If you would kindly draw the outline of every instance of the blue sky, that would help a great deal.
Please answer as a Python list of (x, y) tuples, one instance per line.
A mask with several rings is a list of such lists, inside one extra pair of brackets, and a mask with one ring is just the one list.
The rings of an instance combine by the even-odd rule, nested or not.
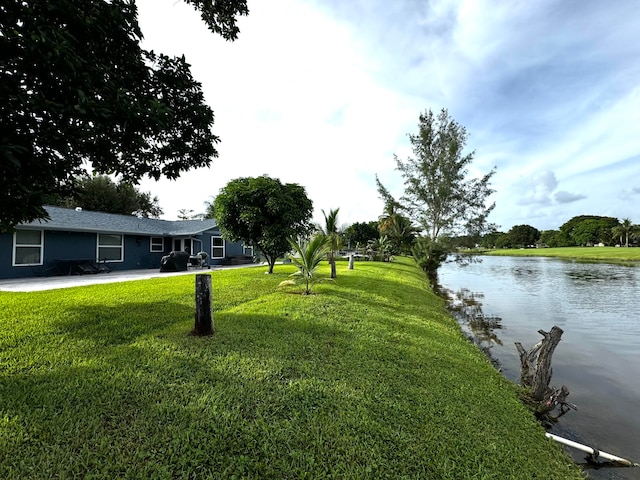
[(469, 132), (467, 148), (476, 151), (470, 174), (480, 176), (496, 166), (492, 184), (496, 206), (489, 220), (506, 230), (521, 223), (543, 229), (555, 229), (575, 215), (592, 214), (640, 221), (640, 19), (637, 1), (565, 0), (508, 1), (328, 0), (249, 0), (250, 15), (240, 20), (240, 39), (229, 43), (209, 32), (193, 9), (176, 0), (137, 0), (144, 47), (170, 55), (184, 54), (216, 115), (214, 131), (222, 140), (211, 168), (188, 172), (177, 181), (143, 181), (142, 188), (158, 196), (166, 218), (175, 219), (179, 208), (203, 211), (203, 203), (234, 178), (264, 174), (304, 186), (316, 209), (315, 220), (322, 219), (321, 209), (340, 208), (340, 224), (376, 220), (383, 207), (375, 188), (375, 174), (397, 198), (402, 194), (402, 180), (395, 168), (394, 153), (403, 159), (411, 154), (407, 134), (416, 132), (420, 112), (444, 109)]

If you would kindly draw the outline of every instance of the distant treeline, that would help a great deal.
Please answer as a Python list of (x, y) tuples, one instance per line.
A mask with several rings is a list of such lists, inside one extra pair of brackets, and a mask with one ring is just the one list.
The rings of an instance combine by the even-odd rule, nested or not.
[[(615, 246), (637, 246), (640, 242), (640, 225), (635, 225), (628, 219), (621, 220), (611, 217), (583, 215), (574, 217), (565, 223), (557, 230), (546, 230), (540, 231), (531, 225), (517, 225), (513, 227), (506, 233), (497, 231), (489, 233), (473, 243), (485, 248), (506, 248), (551, 247), (592, 246), (596, 245)], [(476, 239), (458, 239), (461, 246), (467, 246)]]

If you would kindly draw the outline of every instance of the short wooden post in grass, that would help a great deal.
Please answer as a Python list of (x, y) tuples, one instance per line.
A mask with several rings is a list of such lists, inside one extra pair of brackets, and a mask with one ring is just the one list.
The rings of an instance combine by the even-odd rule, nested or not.
[(193, 334), (199, 336), (207, 336), (214, 334), (214, 328), (212, 306), (212, 286), (211, 275), (207, 274), (195, 274), (196, 291), (195, 296), (195, 325)]
[(349, 270), (353, 270), (354, 268), (354, 254), (350, 254), (349, 257), (349, 261), (348, 268)]

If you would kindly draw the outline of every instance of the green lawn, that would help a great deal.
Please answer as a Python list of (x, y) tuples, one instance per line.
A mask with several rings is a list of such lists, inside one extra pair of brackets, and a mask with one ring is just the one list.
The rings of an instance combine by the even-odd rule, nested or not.
[(640, 262), (640, 248), (612, 247), (564, 247), (562, 248), (519, 249), (491, 250), (483, 252), (482, 254), (504, 256), (535, 256), (554, 257), (589, 261)]
[[(445, 312), (442, 301), (430, 292), (423, 273), (408, 260), (400, 259), (395, 263), (358, 262), (352, 271), (339, 261), (337, 280), (316, 285), (316, 295), (304, 296), (275, 288), (294, 268), (278, 265), (271, 276), (260, 267), (212, 272), (216, 334), (207, 338), (192, 338), (194, 278), (186, 276), (31, 293), (0, 293), (0, 478), (153, 478), (416, 479), (580, 479), (583, 475), (558, 446), (545, 439), (543, 430), (516, 398), (513, 386), (492, 368), (485, 356), (464, 338), (456, 322)], [(326, 264), (320, 272), (329, 275)]]

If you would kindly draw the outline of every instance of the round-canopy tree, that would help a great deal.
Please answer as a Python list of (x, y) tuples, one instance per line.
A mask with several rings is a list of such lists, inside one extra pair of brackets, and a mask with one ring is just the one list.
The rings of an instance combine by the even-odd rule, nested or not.
[(378, 221), (370, 221), (368, 222), (356, 222), (349, 226), (343, 233), (343, 243), (347, 245), (349, 249), (358, 247), (362, 248), (367, 245), (368, 241), (374, 239), (378, 239), (380, 236), (378, 229)]
[(541, 232), (531, 225), (524, 224), (514, 226), (509, 230), (508, 235), (513, 248), (530, 246), (535, 244), (540, 239)]
[(616, 218), (603, 216), (587, 215), (580, 215), (572, 218), (560, 226), (560, 231), (569, 238), (574, 246), (584, 246), (598, 244), (598, 243), (609, 244), (614, 240), (613, 228), (619, 225), (619, 220)]
[(292, 248), (287, 238), (305, 237), (314, 229), (311, 221), (313, 210), (312, 201), (307, 197), (305, 188), (297, 184), (282, 184), (279, 180), (265, 176), (239, 178), (231, 181), (222, 189), (212, 202), (208, 204), (207, 218), (215, 218), (224, 237), (230, 241), (242, 241), (259, 249), (269, 264), (268, 272), (272, 273), (276, 259), (285, 254)]

